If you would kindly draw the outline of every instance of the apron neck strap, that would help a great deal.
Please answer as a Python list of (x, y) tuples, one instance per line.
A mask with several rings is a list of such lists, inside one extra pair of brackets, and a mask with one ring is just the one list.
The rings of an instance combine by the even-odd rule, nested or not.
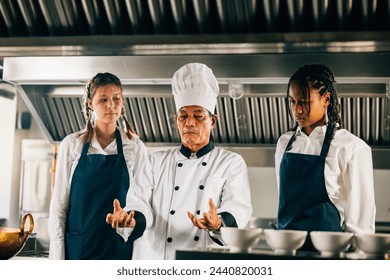
[(87, 155), (90, 144), (90, 141), (88, 141), (84, 144), (81, 155), (83, 156)]
[(294, 142), (296, 137), (297, 131), (297, 129), (296, 129), (293, 135), (290, 139), (286, 147), (285, 152), (289, 151), (291, 148), (292, 143)]
[[(330, 123), (328, 123), (326, 132), (323, 144), (321, 150), (320, 156), (325, 159), (327, 154), (329, 150), (331, 139), (333, 134), (333, 130), (334, 126)], [(292, 143), (295, 141), (297, 131), (296, 129), (293, 135), (290, 139), (286, 147), (285, 152), (289, 151), (291, 148)]]
[(325, 138), (323, 143), (320, 156), (321, 156), (321, 158), (325, 159), (330, 147), (331, 140), (333, 133), (334, 126), (330, 123), (328, 122)]
[(115, 134), (117, 146), (117, 149), (118, 155), (123, 156), (123, 148), (121, 136), (119, 129), (116, 129)]
[[(115, 131), (115, 136), (117, 145), (117, 149), (118, 155), (123, 156), (123, 148), (121, 136), (120, 132), (117, 128)], [(81, 155), (87, 155), (90, 144), (90, 142), (88, 141), (84, 144), (83, 149)]]

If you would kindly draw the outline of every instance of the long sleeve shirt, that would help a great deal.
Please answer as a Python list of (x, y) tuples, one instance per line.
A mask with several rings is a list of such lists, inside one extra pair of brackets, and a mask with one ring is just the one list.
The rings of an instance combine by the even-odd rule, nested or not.
[[(82, 132), (76, 132), (65, 137), (59, 146), (55, 178), (55, 183), (52, 195), (50, 207), (49, 218), (50, 248), (49, 259), (65, 259), (65, 243), (64, 245), (66, 220), (69, 203), (69, 196), (73, 174), (80, 158), (84, 144), (78, 136)], [(129, 175), (131, 188), (137, 184), (138, 173), (142, 172), (142, 165), (147, 162), (147, 152), (144, 143), (139, 139), (135, 137), (130, 141), (124, 131), (120, 130), (121, 134), (124, 155)], [(88, 154), (99, 154), (106, 155), (117, 154), (117, 144), (115, 140), (103, 150), (97, 140), (93, 139), (88, 150)], [(112, 204), (112, 200), (106, 202)]]
[[(351, 133), (344, 129), (336, 130), (336, 132), (331, 142), (329, 151), (326, 158), (324, 174), (326, 188), (330, 199), (339, 211), (341, 219), (341, 226), (347, 231), (357, 233), (373, 233), (375, 230), (375, 216), (376, 212), (374, 191), (373, 170), (371, 148), (362, 140)], [(298, 128), (296, 139), (293, 143), (290, 152), (304, 154), (319, 155), (324, 141), (327, 125), (316, 127), (308, 136)], [(279, 189), (279, 176), (280, 164), (287, 145), (294, 132), (287, 132), (280, 137), (278, 141), (275, 156), (275, 165), (278, 189)]]

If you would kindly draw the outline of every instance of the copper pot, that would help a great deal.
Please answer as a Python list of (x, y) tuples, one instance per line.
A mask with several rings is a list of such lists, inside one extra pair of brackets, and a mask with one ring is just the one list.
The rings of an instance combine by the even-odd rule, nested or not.
[[(24, 215), (21, 221), (20, 227), (19, 229), (13, 228), (6, 228), (0, 227), (0, 260), (5, 260), (11, 258), (20, 252), (23, 248), (28, 238), (29, 234), (31, 234), (33, 230), (34, 226), (34, 221), (32, 215), (28, 213)], [(29, 218), (30, 226), (29, 230), (27, 231), (24, 230), (25, 223), (27, 218)]]

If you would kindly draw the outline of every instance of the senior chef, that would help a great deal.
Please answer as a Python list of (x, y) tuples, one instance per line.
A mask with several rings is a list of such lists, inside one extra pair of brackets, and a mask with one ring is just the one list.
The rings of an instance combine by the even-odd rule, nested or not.
[(175, 259), (176, 250), (189, 248), (213, 246), (217, 244), (223, 245), (220, 236), (220, 227), (225, 226), (242, 228), (246, 226), (252, 213), (251, 199), (249, 181), (246, 163), (240, 155), (215, 146), (211, 136), (212, 129), (216, 126), (217, 118), (215, 112), (219, 88), (218, 83), (211, 69), (200, 63), (190, 63), (183, 66), (174, 73), (172, 80), (172, 87), (177, 113), (175, 120), (181, 136), (181, 146), (176, 148), (151, 154), (149, 158), (149, 163), (145, 164), (143, 185), (138, 185), (131, 188), (127, 196), (126, 207), (122, 209), (118, 201), (114, 201), (114, 212), (107, 215), (107, 222), (126, 240), (137, 223), (137, 219), (133, 217), (134, 211), (142, 213), (146, 220), (146, 230), (141, 238), (134, 242), (133, 259)]

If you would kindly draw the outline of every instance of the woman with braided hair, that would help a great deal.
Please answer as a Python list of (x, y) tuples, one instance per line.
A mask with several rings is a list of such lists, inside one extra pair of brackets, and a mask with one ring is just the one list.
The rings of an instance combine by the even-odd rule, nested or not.
[[(84, 110), (87, 121), (84, 130), (70, 134), (64, 138), (59, 147), (54, 188), (51, 201), (49, 218), (50, 236), (50, 259), (131, 259), (132, 253), (132, 242), (123, 243), (122, 238), (105, 222), (106, 215), (112, 208), (112, 201), (116, 198), (124, 205), (128, 189), (137, 182), (137, 177), (143, 165), (147, 163), (147, 154), (145, 146), (138, 137), (126, 119), (121, 81), (112, 73), (98, 73), (87, 83), (83, 100)], [(146, 227), (142, 213), (132, 213), (136, 222), (131, 238), (137, 239)]]
[[(332, 72), (326, 65), (306, 65), (298, 69), (289, 80), (287, 92), (287, 100), (289, 115), (294, 121), (294, 127), (279, 138), (276, 149), (275, 162), (279, 195), (278, 224), (278, 229), (292, 229), (312, 231), (345, 231), (357, 233), (373, 233), (375, 229), (375, 214), (376, 210), (374, 195), (372, 156), (370, 147), (362, 140), (344, 129), (340, 113), (340, 106), (337, 96), (334, 76)], [(309, 249), (311, 245), (309, 240), (305, 248)]]

